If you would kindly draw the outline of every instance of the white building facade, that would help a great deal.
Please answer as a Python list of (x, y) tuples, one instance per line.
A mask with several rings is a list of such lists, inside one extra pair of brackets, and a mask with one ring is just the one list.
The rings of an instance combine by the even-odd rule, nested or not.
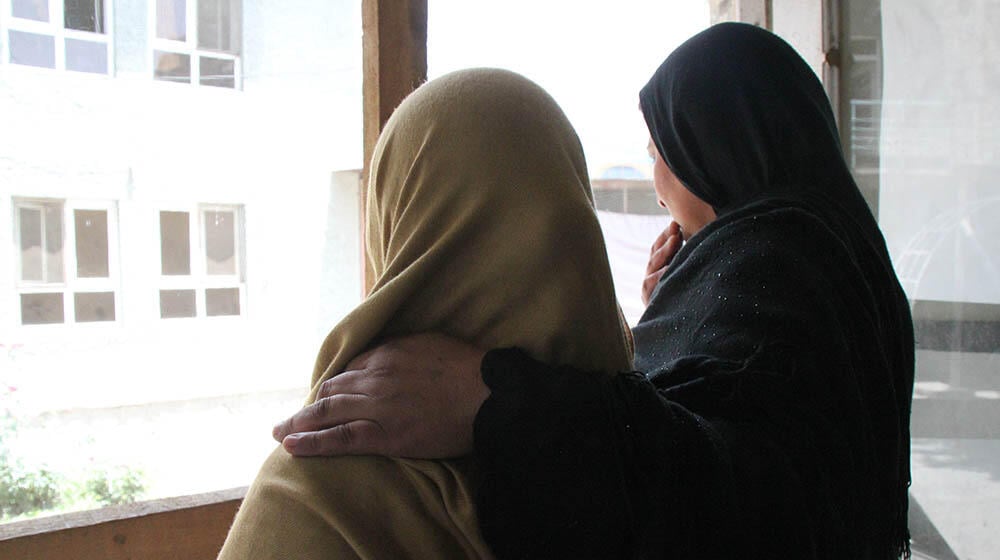
[[(307, 0), (286, 11), (279, 2), (225, 0), (0, 0), (0, 382), (13, 389), (11, 403), (26, 430), (51, 430), (57, 418), (84, 426), (101, 422), (103, 412), (138, 406), (124, 422), (144, 423), (144, 408), (278, 391), (299, 401), (321, 338), (360, 298), (359, 179), (361, 140), (360, 2)], [(40, 449), (25, 448), (23, 452), (51, 464), (61, 459)], [(147, 440), (153, 432), (140, 430), (136, 437)]]

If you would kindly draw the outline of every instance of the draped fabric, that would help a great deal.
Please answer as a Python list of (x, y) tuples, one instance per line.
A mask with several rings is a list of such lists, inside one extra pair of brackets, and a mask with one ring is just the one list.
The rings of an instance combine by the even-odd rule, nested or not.
[[(372, 161), (367, 203), (366, 243), (377, 279), (366, 299), (331, 331), (321, 347), (314, 370), (310, 400), (314, 399), (322, 382), (341, 371), (350, 359), (388, 337), (434, 330), (482, 347), (519, 346), (539, 360), (581, 368), (617, 371), (631, 367), (631, 340), (615, 299), (613, 285), (579, 140), (558, 106), (541, 88), (512, 72), (477, 68), (450, 74), (421, 86), (396, 109), (379, 138)], [(466, 460), (434, 461), (373, 457), (293, 458), (279, 448), (266, 460), (237, 517), (220, 558), (452, 558), (492, 556), (480, 536), (472, 497), (476, 474)]]
[[(714, 207), (720, 218), (682, 250), (637, 335), (642, 368), (662, 371), (665, 358), (698, 353), (744, 360), (752, 348), (782, 347), (770, 360), (785, 364), (796, 362), (797, 372), (788, 379), (796, 397), (822, 409), (839, 408), (841, 429), (836, 435), (864, 462), (840, 473), (856, 501), (845, 514), (864, 516), (867, 521), (847, 520), (863, 541), (876, 542), (887, 552), (902, 553), (907, 543), (906, 512), (909, 481), (909, 420), (914, 370), (913, 330), (908, 304), (893, 270), (882, 235), (844, 161), (832, 109), (819, 80), (797, 53), (777, 36), (748, 24), (719, 24), (687, 41), (667, 58), (640, 94), (640, 103), (654, 141), (668, 165), (689, 190)], [(759, 231), (765, 227), (761, 216), (789, 214), (813, 224), (796, 226), (795, 238), (772, 238), (773, 249), (750, 240), (732, 246), (758, 246), (762, 257), (730, 272), (725, 265), (726, 254), (714, 255), (721, 263), (684, 263), (702, 242), (749, 218)], [(724, 294), (734, 272), (759, 276), (759, 285), (737, 286), (738, 301), (715, 299), (715, 306), (704, 302)], [(682, 288), (685, 265), (697, 268), (701, 294)], [(712, 332), (711, 324), (728, 325), (735, 335), (722, 341), (698, 338)], [(753, 315), (741, 302), (772, 306), (768, 315)], [(676, 328), (681, 337), (665, 337), (664, 330)], [(655, 347), (662, 353), (654, 360), (647, 354)], [(784, 262), (768, 262), (784, 251)], [(768, 405), (780, 408), (780, 398)]]
[(914, 368), (913, 332), (907, 302), (890, 265), (881, 233), (844, 164), (830, 106), (815, 75), (786, 43), (769, 32), (743, 24), (719, 24), (695, 36), (672, 53), (640, 93), (640, 103), (654, 142), (673, 172), (688, 189), (715, 208), (718, 218), (693, 235), (672, 261), (635, 329), (636, 368), (643, 373), (608, 377), (545, 364), (509, 350), (494, 350), (484, 360), (483, 375), (492, 392), (475, 420), (476, 459), (481, 477), (477, 501), (484, 537), (500, 557), (889, 559), (908, 551), (909, 420)]

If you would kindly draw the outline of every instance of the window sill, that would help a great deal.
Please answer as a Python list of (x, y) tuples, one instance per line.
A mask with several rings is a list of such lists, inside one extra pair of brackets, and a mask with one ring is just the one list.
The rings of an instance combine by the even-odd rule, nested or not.
[(81, 560), (101, 560), (119, 558), (140, 558), (151, 560), (184, 558), (194, 560), (216, 558), (236, 512), (246, 492), (246, 487), (208, 493), (164, 499), (29, 520), (0, 525), (0, 558), (30, 558), (34, 560), (73, 558)]

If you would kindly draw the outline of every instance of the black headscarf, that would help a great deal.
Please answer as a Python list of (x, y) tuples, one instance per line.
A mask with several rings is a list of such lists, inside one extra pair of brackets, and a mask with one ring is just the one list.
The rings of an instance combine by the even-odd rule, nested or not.
[[(666, 163), (689, 191), (715, 208), (718, 218), (691, 238), (675, 258), (635, 331), (636, 365), (675, 400), (705, 417), (719, 419), (717, 428), (728, 437), (734, 465), (743, 472), (747, 515), (785, 508), (782, 519), (758, 520), (758, 532), (797, 524), (808, 525), (801, 547), (889, 558), (908, 551), (906, 519), (909, 471), (909, 418), (913, 379), (913, 332), (907, 301), (893, 270), (882, 235), (843, 158), (834, 117), (822, 85), (809, 67), (787, 43), (769, 32), (746, 24), (724, 23), (694, 36), (671, 54), (640, 93), (640, 104), (653, 140)], [(784, 482), (764, 481), (767, 474), (786, 467)], [(788, 453), (778, 467), (776, 448)], [(792, 535), (774, 534), (769, 537), (795, 539)]]

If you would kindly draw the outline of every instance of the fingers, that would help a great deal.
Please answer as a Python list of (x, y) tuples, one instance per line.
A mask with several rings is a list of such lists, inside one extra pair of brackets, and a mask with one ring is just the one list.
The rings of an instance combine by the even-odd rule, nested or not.
[(368, 420), (357, 420), (322, 430), (290, 434), (281, 441), (284, 450), (296, 456), (328, 456), (339, 455), (384, 454), (388, 452), (386, 433), (378, 423)]
[(647, 267), (646, 274), (648, 275), (665, 268), (672, 260), (674, 256), (680, 248), (682, 244), (679, 235), (671, 235), (661, 247), (651, 254)]
[(645, 277), (642, 285), (642, 301), (644, 305), (648, 305), (653, 291), (666, 269), (662, 269)]
[(651, 247), (650, 251), (650, 255), (654, 254), (657, 250), (663, 246), (672, 234), (671, 229), (673, 222), (670, 223), (672, 224), (662, 231), (657, 237)]
[(277, 424), (272, 431), (272, 437), (278, 441), (282, 441), (291, 434), (316, 431), (338, 426), (351, 421), (358, 421), (372, 417), (374, 405), (373, 400), (368, 395), (358, 394), (338, 394), (322, 398), (303, 408), (287, 419)]
[(317, 396), (317, 400), (328, 397), (337, 395), (356, 394), (366, 395), (369, 393), (370, 377), (375, 373), (369, 370), (352, 368), (348, 363), (348, 369), (341, 373), (324, 381), (320, 386)]
[(489, 390), (478, 373), (485, 351), (444, 335), (425, 333), (381, 342), (378, 346), (348, 363), (346, 370), (321, 383), (317, 390), (316, 401), (274, 427), (272, 434), (290, 454), (301, 456), (359, 454), (372, 454), (428, 458), (454, 457), (470, 453), (472, 446), (472, 427), (476, 412), (489, 395)]
[(669, 265), (683, 244), (679, 225), (673, 221), (669, 226), (659, 235), (652, 248), (641, 290), (641, 294), (644, 305), (648, 305), (653, 291)]

